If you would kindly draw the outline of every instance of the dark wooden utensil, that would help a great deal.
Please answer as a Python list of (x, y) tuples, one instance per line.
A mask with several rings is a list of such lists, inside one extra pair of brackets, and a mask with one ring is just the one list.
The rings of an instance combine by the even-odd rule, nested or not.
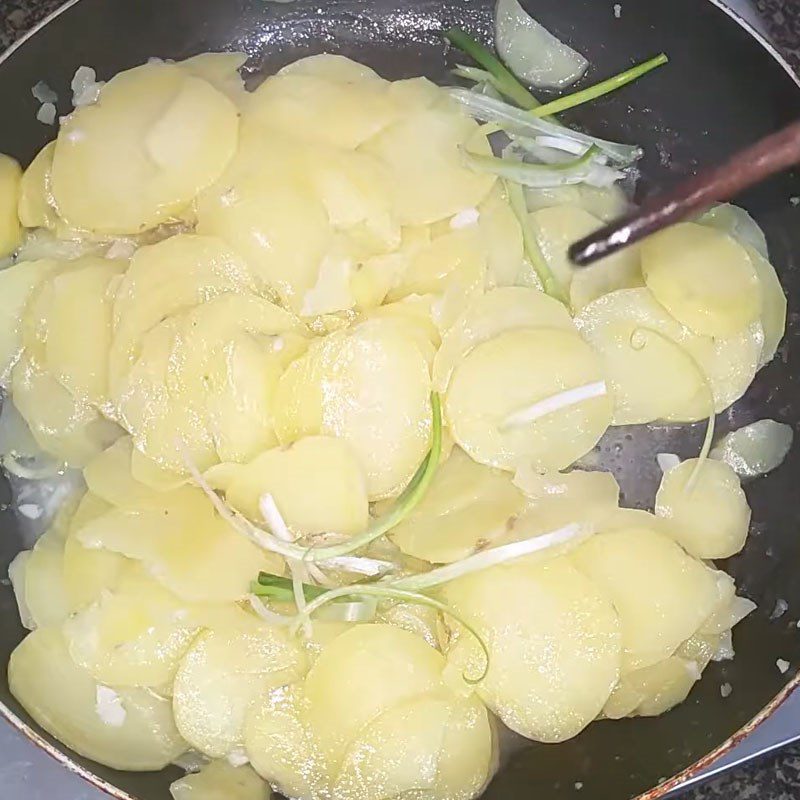
[(739, 152), (722, 165), (702, 172), (682, 182), (672, 190), (649, 199), (636, 211), (613, 222), (574, 244), (569, 248), (569, 255), (574, 264), (583, 267), (615, 253), (669, 226), (705, 211), (716, 203), (729, 200), (744, 190), (783, 170), (800, 162), (800, 120)]

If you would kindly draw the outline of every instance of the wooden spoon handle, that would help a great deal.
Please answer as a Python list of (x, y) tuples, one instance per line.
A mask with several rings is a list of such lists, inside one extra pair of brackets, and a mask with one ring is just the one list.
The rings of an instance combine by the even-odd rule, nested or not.
[(716, 203), (729, 200), (745, 189), (758, 183), (772, 175), (800, 162), (800, 120), (736, 154), (724, 164), (692, 176), (669, 191), (645, 201), (639, 209), (599, 230), (570, 247), (569, 256), (577, 266), (586, 266), (623, 249), (662, 229), (700, 213)]

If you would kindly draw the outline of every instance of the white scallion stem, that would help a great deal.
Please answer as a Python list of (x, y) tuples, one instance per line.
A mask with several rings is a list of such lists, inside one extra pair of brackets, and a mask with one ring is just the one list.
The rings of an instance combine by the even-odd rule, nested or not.
[(276, 613), (267, 608), (263, 601), (254, 594), (248, 594), (246, 599), (253, 610), (260, 618), (272, 624), (281, 625), (289, 625), (294, 622), (294, 617), (291, 617)]
[(499, 429), (504, 431), (529, 424), (543, 417), (568, 407), (576, 405), (587, 400), (607, 395), (607, 387), (605, 381), (600, 381), (565, 391), (544, 399), (511, 414), (500, 424)]
[(395, 566), (393, 563), (386, 561), (364, 557), (350, 556), (340, 556), (323, 561), (321, 566), (330, 569), (336, 569), (357, 574), (373, 577), (383, 575), (394, 570)]
[(472, 573), (476, 572), (541, 551), (565, 544), (579, 537), (588, 535), (591, 531), (587, 526), (574, 523), (556, 530), (532, 538), (490, 549), (445, 566), (420, 574), (385, 582), (394, 588), (409, 591), (420, 591), (443, 584)]

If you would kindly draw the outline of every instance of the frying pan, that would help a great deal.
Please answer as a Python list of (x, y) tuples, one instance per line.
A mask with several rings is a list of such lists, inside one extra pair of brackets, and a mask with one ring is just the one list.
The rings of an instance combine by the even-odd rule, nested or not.
[[(252, 82), (299, 57), (328, 50), (362, 60), (393, 80), (422, 74), (444, 83), (456, 56), (446, 53), (438, 32), (455, 24), (488, 37), (492, 18), (491, 0), (298, 0), (288, 5), (252, 0), (75, 0), (0, 62), (0, 149), (26, 163), (54, 132), (35, 120), (36, 105), (29, 88), (44, 78), (66, 102), (70, 79), (78, 65), (92, 65), (101, 79), (155, 56), (178, 59), (206, 50), (246, 50)], [(800, 507), (796, 501), (800, 448), (796, 446), (779, 470), (745, 486), (753, 512), (752, 531), (745, 552), (721, 565), (735, 577), (741, 592), (758, 602), (758, 610), (735, 629), (736, 660), (711, 666), (685, 703), (660, 718), (598, 722), (570, 742), (560, 745), (514, 744), (485, 796), (491, 800), (516, 800), (523, 797), (628, 799), (635, 796), (658, 797), (736, 741), (749, 726), (775, 709), (799, 680), (800, 634), (795, 625), (800, 614)], [(672, 62), (642, 82), (569, 115), (569, 121), (606, 138), (638, 143), (645, 147), (638, 192), (643, 197), (789, 123), (800, 107), (800, 88), (787, 66), (741, 22), (710, 0), (638, 0), (624, 4), (620, 20), (615, 17), (610, 0), (527, 0), (524, 4), (535, 17), (590, 58), (592, 78), (608, 75), (663, 50)], [(740, 201), (766, 229), (773, 259), (789, 298), (789, 328), (777, 358), (760, 373), (746, 396), (718, 419), (721, 432), (767, 417), (796, 426), (800, 419), (800, 211), (789, 200), (800, 195), (800, 175), (790, 172), (750, 192)], [(654, 457), (660, 451), (696, 456), (703, 425), (612, 429), (598, 447), (602, 464), (620, 480), (625, 505), (643, 508), (651, 506), (659, 477)], [(177, 770), (142, 774), (119, 773), (91, 763), (67, 751), (37, 727), (9, 694), (5, 676), (0, 684), (0, 709), (7, 719), (61, 761), (120, 799), (165, 800)], [(0, 664), (23, 637), (10, 587), (0, 585)], [(0, 511), (0, 569), (3, 573), (22, 543), (13, 511)], [(778, 597), (788, 601), (790, 611), (778, 620), (768, 619)], [(776, 668), (778, 658), (794, 665), (785, 675)], [(730, 699), (720, 697), (721, 683), (734, 687)], [(2, 483), (0, 500), (9, 500), (8, 485)]]

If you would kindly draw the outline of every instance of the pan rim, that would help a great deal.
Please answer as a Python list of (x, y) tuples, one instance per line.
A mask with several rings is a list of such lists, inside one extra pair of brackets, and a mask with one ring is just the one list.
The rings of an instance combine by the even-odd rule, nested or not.
[[(750, 720), (731, 736), (704, 756), (661, 784), (636, 796), (633, 800), (658, 800), (709, 766), (736, 746), (782, 706), (800, 685), (799, 671), (775, 697)], [(116, 800), (140, 800), (101, 778), (89, 769), (80, 765), (68, 754), (35, 731), (9, 708), (4, 702), (0, 701), (0, 717), (32, 743), (68, 770), (96, 788)], [(722, 0), (702, 0), (714, 6), (735, 22), (759, 44), (778, 64), (800, 90), (800, 76), (769, 38)], [(81, 0), (67, 0), (30, 29), (0, 54), (0, 67), (18, 50), (39, 32), (69, 9), (78, 4)]]

